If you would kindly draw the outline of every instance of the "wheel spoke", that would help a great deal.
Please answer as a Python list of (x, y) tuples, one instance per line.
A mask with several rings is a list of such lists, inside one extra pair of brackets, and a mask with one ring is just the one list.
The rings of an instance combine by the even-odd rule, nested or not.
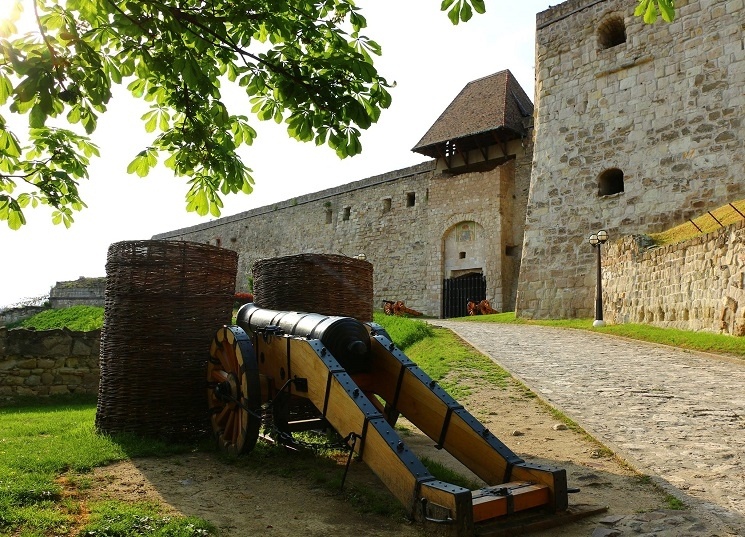
[(230, 405), (226, 405), (218, 415), (215, 419), (218, 425), (222, 426), (223, 430), (227, 419), (230, 413)]
[(257, 439), (261, 423), (260, 410), (262, 402), (260, 377), (258, 365), (251, 341), (240, 327), (224, 327), (215, 334), (210, 350), (207, 375), (209, 404), (214, 411), (212, 418), (213, 431), (217, 437), (220, 448), (229, 453), (234, 454), (253, 449)]
[(223, 382), (229, 379), (229, 375), (225, 371), (217, 370), (212, 370), (210, 375), (208, 381), (217, 382)]
[(215, 357), (218, 359), (223, 370), (230, 371), (233, 365), (231, 361), (222, 348), (218, 348), (217, 352)]

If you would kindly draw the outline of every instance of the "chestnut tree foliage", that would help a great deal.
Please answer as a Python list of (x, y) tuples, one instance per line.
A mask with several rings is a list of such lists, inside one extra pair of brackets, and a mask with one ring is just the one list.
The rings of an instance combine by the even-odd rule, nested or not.
[[(70, 227), (74, 212), (86, 207), (78, 192), (79, 181), (87, 178), (89, 161), (99, 153), (91, 138), (99, 118), (110, 104), (113, 84), (124, 84), (133, 97), (146, 101), (151, 108), (141, 119), (152, 138), (128, 166), (128, 171), (144, 177), (159, 161), (187, 182), (186, 210), (219, 217), (223, 194), (252, 191), (252, 173), (236, 152), (243, 145), (251, 145), (257, 134), (253, 125), (257, 119), (285, 123), (289, 137), (331, 147), (341, 159), (361, 152), (360, 132), (378, 121), (382, 110), (390, 105), (389, 83), (377, 72), (372, 58), (382, 53), (379, 44), (364, 34), (366, 19), (354, 0), (1, 0), (14, 3), (11, 16), (0, 23), (0, 112), (27, 115), (29, 126), (22, 139), (11, 130), (4, 115), (0, 115), (0, 218), (13, 230), (25, 225), (24, 209), (46, 204), (52, 208), (52, 222)], [(442, 0), (440, 7), (455, 25), (485, 11), (484, 0)], [(222, 100), (222, 84), (236, 84), (245, 91), (250, 116), (231, 112)], [(19, 36), (16, 24), (24, 7), (36, 22), (37, 31)], [(645, 13), (658, 5), (671, 6), (671, 0), (645, 0)]]

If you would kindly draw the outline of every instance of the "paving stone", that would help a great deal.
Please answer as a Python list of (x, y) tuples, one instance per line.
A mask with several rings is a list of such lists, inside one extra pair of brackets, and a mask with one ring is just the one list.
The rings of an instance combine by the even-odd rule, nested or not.
[(529, 325), (509, 325), (436, 320), (431, 323), (449, 328), (511, 373), (547, 402), (563, 412), (638, 470), (653, 477), (667, 491), (691, 508), (690, 512), (664, 511), (642, 514), (643, 521), (631, 519), (617, 522), (623, 525), (623, 535), (638, 535), (645, 532), (667, 537), (686, 535), (715, 536), (745, 535), (745, 456), (745, 418), (740, 410), (745, 408), (745, 362), (593, 333)]

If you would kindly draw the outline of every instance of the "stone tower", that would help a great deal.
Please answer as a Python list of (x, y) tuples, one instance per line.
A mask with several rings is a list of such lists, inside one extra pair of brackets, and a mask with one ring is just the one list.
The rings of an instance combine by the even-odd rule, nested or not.
[(745, 10), (743, 0), (695, 0), (678, 2), (676, 21), (646, 25), (633, 15), (634, 3), (627, 0), (572, 0), (537, 14), (535, 143), (516, 308), (517, 315), (530, 318), (592, 317), (595, 288), (595, 252), (586, 239), (592, 233), (605, 228), (612, 239), (625, 235), (658, 232), (720, 205), (745, 197)]

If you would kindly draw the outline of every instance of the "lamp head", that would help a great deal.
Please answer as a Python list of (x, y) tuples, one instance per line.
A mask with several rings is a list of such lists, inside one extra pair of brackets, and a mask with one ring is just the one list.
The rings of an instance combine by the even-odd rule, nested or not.
[(591, 234), (589, 238), (589, 243), (593, 246), (597, 246), (599, 242), (597, 234)]
[(608, 240), (609, 236), (606, 230), (599, 230), (597, 234), (597, 239), (601, 244), (605, 243)]

